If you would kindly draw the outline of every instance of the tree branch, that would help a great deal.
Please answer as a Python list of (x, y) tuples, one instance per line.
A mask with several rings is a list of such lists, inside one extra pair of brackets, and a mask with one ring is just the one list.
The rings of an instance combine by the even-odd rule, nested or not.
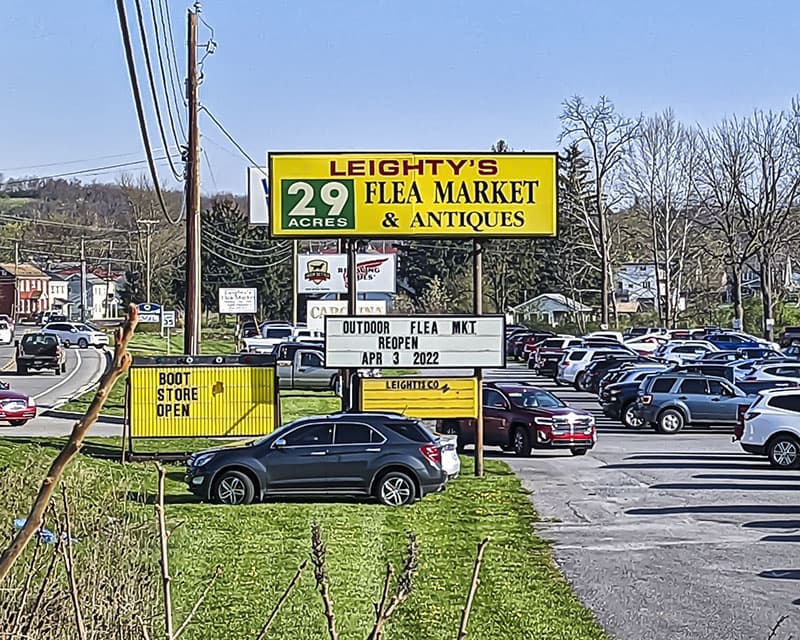
[(74, 566), (74, 559), (72, 551), (72, 538), (66, 485), (62, 484), (61, 489), (64, 512), (65, 526), (65, 537), (64, 554), (65, 570), (67, 575), (78, 634), (79, 640), (86, 640), (87, 636), (85, 626), (81, 612), (79, 595), (76, 582)]
[(183, 633), (189, 626), (211, 590), (216, 581), (222, 572), (222, 565), (217, 565), (214, 573), (206, 585), (202, 593), (195, 603), (187, 616), (179, 627), (175, 632), (174, 636), (174, 640), (178, 640)]
[(316, 522), (312, 524), (312, 557), (315, 569), (315, 579), (321, 596), (323, 601), (324, 611), (327, 621), (327, 627), (330, 640), (338, 640), (338, 635), (335, 623), (335, 616), (333, 604), (329, 590), (329, 584), (326, 566), (326, 555), (327, 551), (326, 546), (322, 538), (320, 525)]
[(168, 553), (168, 540), (169, 534), (167, 530), (164, 502), (166, 469), (160, 463), (156, 463), (158, 474), (158, 493), (155, 509), (159, 527), (161, 577), (164, 603), (165, 633), (166, 640), (175, 640), (173, 623), (171, 595)]
[(461, 623), (457, 639), (462, 640), (466, 637), (469, 618), (474, 600), (475, 593), (479, 584), (479, 573), (485, 549), (490, 539), (487, 536), (479, 545), (471, 582), (465, 607), (463, 608)]
[(113, 363), (110, 369), (104, 374), (96, 395), (86, 413), (74, 426), (72, 432), (63, 448), (51, 465), (41, 485), (39, 492), (23, 527), (16, 535), (10, 545), (0, 557), (0, 585), (5, 580), (14, 564), (36, 532), (41, 526), (44, 514), (57, 485), (69, 463), (76, 457), (82, 446), (88, 430), (97, 419), (110, 391), (116, 382), (130, 366), (131, 360), (127, 347), (136, 327), (138, 317), (136, 307), (132, 305), (129, 310), (128, 319), (122, 328), (117, 328)]
[(263, 640), (272, 624), (276, 618), (281, 608), (288, 597), (295, 587), (308, 564), (308, 560), (304, 560), (298, 568), (298, 569), (293, 578), (290, 582), (277, 602), (273, 610), (257, 636), (255, 640)]

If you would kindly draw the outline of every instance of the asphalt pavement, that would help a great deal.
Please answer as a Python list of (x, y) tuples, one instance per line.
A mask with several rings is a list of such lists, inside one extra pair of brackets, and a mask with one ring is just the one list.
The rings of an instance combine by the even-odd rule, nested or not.
[(520, 459), (488, 447), (487, 455), (506, 460), (528, 489), (541, 520), (536, 527), (539, 535), (552, 542), (557, 563), (583, 602), (594, 611), (600, 624), (616, 639), (631, 640), (766, 639), (779, 618), (788, 616), (774, 637), (778, 640), (800, 635), (800, 560), (798, 556), (800, 537), (800, 473), (775, 472), (764, 459), (742, 453), (728, 430), (692, 429), (670, 437), (648, 430), (630, 431), (602, 416), (594, 397), (534, 376), (522, 368), (505, 370), (488, 372), (486, 378), (531, 378), (569, 404), (595, 412), (598, 422), (598, 445), (586, 457), (536, 451), (531, 458)]
[[(85, 349), (71, 348), (66, 350), (67, 372), (58, 376), (49, 371), (41, 372), (33, 372), (29, 375), (17, 376), (14, 363), (14, 345), (0, 346), (0, 379), (10, 384), (12, 390), (24, 393), (34, 398), (38, 406), (37, 417), (22, 427), (11, 427), (6, 423), (0, 423), (0, 436), (57, 436), (69, 434), (75, 420), (51, 414), (73, 398), (81, 395), (96, 385), (105, 370), (107, 362), (106, 351), (93, 348)], [(111, 435), (112, 425), (102, 424), (92, 429), (92, 435)], [(117, 426), (113, 428), (113, 435), (119, 435), (121, 427)], [(26, 328), (21, 328), (17, 332), (19, 336)]]

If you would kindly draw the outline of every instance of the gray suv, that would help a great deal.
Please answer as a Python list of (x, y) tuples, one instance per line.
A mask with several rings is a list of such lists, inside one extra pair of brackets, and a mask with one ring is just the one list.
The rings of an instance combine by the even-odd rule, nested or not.
[(636, 410), (640, 417), (657, 431), (666, 434), (678, 433), (685, 425), (734, 426), (738, 423), (739, 406), (750, 404), (756, 396), (748, 396), (727, 380), (722, 378), (702, 375), (664, 372), (647, 377), (641, 385), (638, 395)]
[(227, 504), (245, 504), (270, 496), (345, 495), (373, 496), (384, 504), (392, 506), (406, 505), (423, 496), (444, 489), (448, 477), (442, 466), (442, 443), (418, 421), (397, 414), (341, 413), (333, 415), (303, 418), (285, 425), (270, 435), (241, 446), (220, 447), (195, 453), (189, 458), (186, 479), (190, 491), (202, 499)]

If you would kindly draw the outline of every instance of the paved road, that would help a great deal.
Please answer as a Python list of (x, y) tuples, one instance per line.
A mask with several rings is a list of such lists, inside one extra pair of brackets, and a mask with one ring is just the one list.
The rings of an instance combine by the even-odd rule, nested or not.
[[(598, 412), (598, 447), (585, 457), (536, 452), (531, 458), (520, 460), (490, 449), (487, 455), (502, 456), (524, 482), (541, 517), (538, 533), (553, 542), (557, 562), (583, 602), (595, 612), (600, 623), (613, 637), (625, 640), (767, 639), (771, 628), (782, 615), (789, 615), (775, 639), (800, 635), (800, 559), (798, 553), (800, 538), (800, 473), (774, 472), (765, 460), (744, 454), (725, 431), (706, 430), (687, 431), (676, 436), (665, 436), (649, 431), (627, 431), (600, 415), (593, 397), (539, 379), (541, 386), (549, 388), (569, 404)], [(488, 373), (488, 378), (528, 376), (527, 370)]]
[[(106, 356), (104, 351), (91, 348), (84, 350), (73, 348), (66, 350), (67, 373), (57, 376), (50, 372), (35, 373), (25, 376), (17, 376), (13, 364), (14, 346), (0, 346), (0, 378), (10, 384), (12, 389), (24, 393), (34, 398), (39, 408), (38, 417), (22, 427), (11, 427), (4, 423), (0, 423), (0, 436), (52, 436), (68, 434), (71, 429), (73, 421), (47, 415), (48, 411), (56, 409), (75, 397), (80, 395), (96, 384), (106, 367)], [(120, 431), (117, 426), (115, 436)]]

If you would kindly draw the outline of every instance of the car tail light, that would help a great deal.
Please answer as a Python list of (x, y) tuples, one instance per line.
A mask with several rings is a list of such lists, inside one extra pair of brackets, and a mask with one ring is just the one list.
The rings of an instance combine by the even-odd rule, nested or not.
[(648, 405), (652, 403), (652, 395), (647, 394), (642, 396), (641, 397), (641, 404), (646, 405)]
[(441, 466), (441, 450), (439, 446), (433, 445), (425, 445), (420, 447), (420, 451), (427, 460), (433, 464), (437, 466)]

